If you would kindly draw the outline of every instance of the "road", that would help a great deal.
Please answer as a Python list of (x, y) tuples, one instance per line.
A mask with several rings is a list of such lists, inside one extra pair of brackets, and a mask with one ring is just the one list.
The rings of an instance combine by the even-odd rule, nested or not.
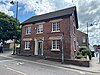
[(74, 70), (70, 69), (57, 66), (53, 65), (46, 64), (38, 62), (25, 60), (24, 59), (14, 58), (7, 57), (3, 56), (0, 56), (0, 75), (95, 75), (93, 74), (92, 74), (85, 72)]

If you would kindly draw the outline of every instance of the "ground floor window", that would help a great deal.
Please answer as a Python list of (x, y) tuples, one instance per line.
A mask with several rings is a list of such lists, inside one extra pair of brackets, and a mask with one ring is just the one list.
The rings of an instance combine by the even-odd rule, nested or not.
[(25, 49), (29, 50), (30, 48), (30, 41), (25, 41)]
[(52, 40), (52, 49), (50, 50), (55, 50), (59, 51), (60, 49), (60, 40)]

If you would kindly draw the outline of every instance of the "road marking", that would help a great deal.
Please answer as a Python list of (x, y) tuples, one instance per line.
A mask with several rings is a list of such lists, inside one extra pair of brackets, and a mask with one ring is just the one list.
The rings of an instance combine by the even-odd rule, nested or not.
[(8, 60), (0, 60), (0, 62), (3, 62), (12, 61), (19, 60), (17, 59), (10, 59)]
[[(44, 63), (33, 61), (22, 59), (15, 58), (11, 57), (6, 57), (8, 58), (13, 58), (13, 60), (19, 60), (32, 63), (38, 64), (50, 67), (59, 68), (60, 69), (69, 70), (80, 73), (81, 74), (85, 74), (85, 72), (77, 70), (75, 70), (63, 67), (52, 65)], [(3, 56), (5, 57), (7, 56)]]
[(17, 65), (24, 65), (24, 62), (18, 62)]
[(1, 61), (0, 62), (2, 62), (12, 61), (14, 60), (3, 60)]
[(84, 71), (80, 71), (67, 68), (58, 66), (47, 64), (34, 61), (32, 61), (21, 59), (17, 59), (20, 60), (27, 62), (38, 64), (50, 67), (58, 68), (61, 69), (68, 70), (80, 73), (81, 74), (85, 74), (85, 72)]
[(85, 75), (85, 72), (79, 71), (79, 73)]
[(25, 73), (14, 69), (7, 67), (8, 70), (14, 71), (21, 74), (25, 75), (29, 75)]

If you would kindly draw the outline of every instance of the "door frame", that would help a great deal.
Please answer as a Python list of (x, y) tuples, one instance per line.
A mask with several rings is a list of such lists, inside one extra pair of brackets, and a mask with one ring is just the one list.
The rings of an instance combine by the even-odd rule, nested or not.
[(36, 37), (38, 38), (34, 38), (35, 43), (34, 54), (34, 55), (38, 55), (38, 42), (42, 42), (42, 51), (41, 55), (43, 55), (43, 45), (44, 37)]
[(37, 45), (38, 44), (37, 48), (38, 50), (38, 56), (39, 54), (39, 44), (40, 42), (42, 46), (41, 50), (41, 54), (39, 55), (43, 55), (43, 41), (39, 40), (38, 41)]

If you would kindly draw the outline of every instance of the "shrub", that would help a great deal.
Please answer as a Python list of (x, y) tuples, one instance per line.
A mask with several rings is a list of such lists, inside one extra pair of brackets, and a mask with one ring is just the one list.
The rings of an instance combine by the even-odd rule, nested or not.
[(78, 53), (77, 52), (76, 58), (78, 59), (83, 58), (87, 58), (87, 54), (89, 57), (91, 55), (91, 51), (85, 46), (81, 46)]
[(84, 49), (83, 51), (82, 49), (82, 54), (83, 56), (88, 55), (90, 55), (90, 50)]
[(76, 56), (77, 59), (80, 59), (82, 57), (82, 53), (80, 52), (78, 52)]

